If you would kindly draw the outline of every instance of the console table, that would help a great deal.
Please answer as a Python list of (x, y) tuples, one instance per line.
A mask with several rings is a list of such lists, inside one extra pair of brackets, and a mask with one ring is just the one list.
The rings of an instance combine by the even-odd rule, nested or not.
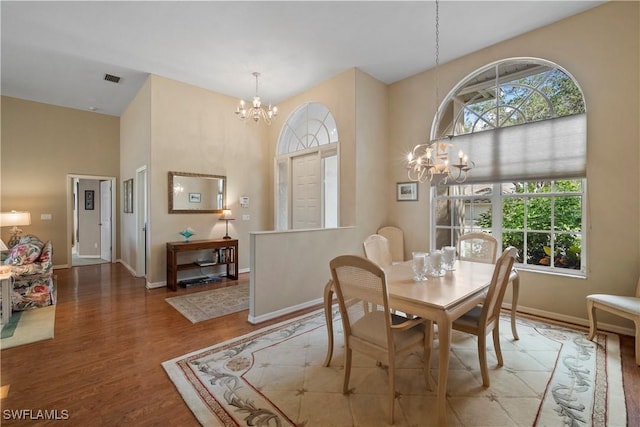
[[(237, 280), (238, 276), (238, 239), (217, 239), (215, 240), (199, 240), (184, 242), (167, 242), (166, 245), (166, 273), (167, 287), (173, 291), (177, 291), (178, 280), (177, 276), (179, 271), (197, 269), (219, 265), (226, 265), (226, 273), (227, 277)], [(190, 262), (182, 264), (178, 264), (178, 254), (193, 251), (211, 251), (211, 258), (205, 262)]]

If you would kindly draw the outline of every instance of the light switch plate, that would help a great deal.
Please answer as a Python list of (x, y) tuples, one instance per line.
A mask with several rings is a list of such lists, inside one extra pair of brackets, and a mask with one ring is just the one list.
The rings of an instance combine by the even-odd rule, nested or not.
[(46, 214), (44, 213), (40, 215), (40, 219), (43, 220), (51, 220), (52, 218), (52, 214)]
[(242, 216), (242, 220), (245, 221), (251, 220), (250, 219), (250, 215), (248, 214), (243, 214)]

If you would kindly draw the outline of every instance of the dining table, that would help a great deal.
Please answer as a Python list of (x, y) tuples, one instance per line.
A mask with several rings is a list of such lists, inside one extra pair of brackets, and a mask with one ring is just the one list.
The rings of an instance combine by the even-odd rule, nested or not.
[[(446, 395), (449, 365), (449, 355), (451, 344), (452, 322), (483, 301), (490, 284), (495, 265), (486, 263), (456, 260), (453, 269), (439, 276), (427, 276), (426, 280), (415, 281), (411, 261), (401, 262), (384, 268), (389, 296), (389, 305), (391, 309), (414, 315), (435, 323), (438, 328), (438, 350), (439, 354), (437, 392), (438, 425), (447, 426)], [(334, 288), (330, 279), (324, 290), (324, 306), (328, 336), (328, 350), (324, 365), (329, 366), (333, 351), (333, 322), (332, 311)], [(509, 278), (514, 287), (514, 298), (512, 302), (512, 330), (516, 339), (515, 316), (517, 301), (517, 288), (519, 279), (515, 269)], [(431, 332), (432, 328), (428, 328), (430, 332), (426, 339), (431, 340)], [(431, 362), (425, 359), (425, 363)]]

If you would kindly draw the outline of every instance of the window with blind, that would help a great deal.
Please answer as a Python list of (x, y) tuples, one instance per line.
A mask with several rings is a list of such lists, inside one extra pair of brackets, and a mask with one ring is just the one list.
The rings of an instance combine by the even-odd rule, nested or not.
[(464, 185), (435, 184), (432, 193), (432, 247), (455, 245), (461, 233), (484, 231), (496, 237), (503, 247), (514, 246), (519, 250), (519, 261), (524, 268), (584, 275), (586, 271), (585, 237), (586, 225), (586, 111), (584, 97), (579, 86), (567, 71), (548, 61), (531, 58), (516, 58), (493, 63), (469, 75), (452, 90), (442, 104), (440, 115), (434, 121), (431, 139), (450, 137), (451, 146), (466, 152), (475, 165)]

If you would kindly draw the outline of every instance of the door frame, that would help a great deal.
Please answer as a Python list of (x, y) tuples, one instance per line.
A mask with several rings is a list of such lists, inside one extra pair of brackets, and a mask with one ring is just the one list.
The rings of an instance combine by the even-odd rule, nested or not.
[(111, 182), (112, 191), (111, 192), (111, 212), (112, 216), (111, 239), (111, 263), (115, 263), (115, 249), (117, 245), (116, 222), (117, 224), (116, 210), (117, 194), (116, 177), (110, 176), (99, 176), (80, 174), (75, 174), (69, 173), (67, 176), (67, 229), (66, 233), (67, 237), (67, 258), (69, 267), (73, 266), (72, 249), (73, 244), (72, 240), (73, 228), (73, 215), (74, 179), (83, 179), (101, 181), (107, 180)]
[(148, 207), (148, 183), (148, 170), (146, 165), (136, 169), (136, 177), (135, 182), (136, 187), (134, 191), (134, 203), (136, 214), (136, 258), (135, 273), (136, 277), (147, 277), (148, 265), (148, 242), (149, 230)]

